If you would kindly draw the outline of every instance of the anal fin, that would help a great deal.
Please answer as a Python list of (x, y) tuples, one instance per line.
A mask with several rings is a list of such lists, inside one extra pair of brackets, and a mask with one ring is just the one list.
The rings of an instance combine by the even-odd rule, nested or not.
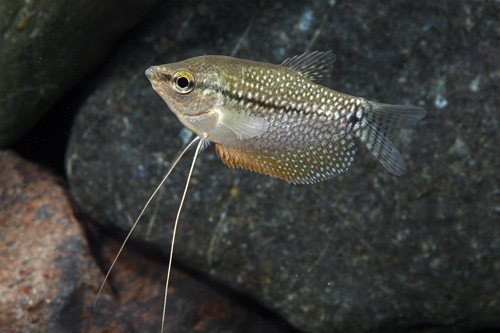
[(347, 171), (353, 162), (356, 149), (354, 139), (350, 134), (343, 137), (313, 146), (310, 146), (292, 150), (266, 150), (258, 151), (236, 146), (232, 147), (216, 144), (216, 150), (218, 155), (225, 164), (234, 168), (241, 168), (250, 170), (285, 180), (291, 183), (298, 184), (307, 184), (319, 182), (335, 176)]

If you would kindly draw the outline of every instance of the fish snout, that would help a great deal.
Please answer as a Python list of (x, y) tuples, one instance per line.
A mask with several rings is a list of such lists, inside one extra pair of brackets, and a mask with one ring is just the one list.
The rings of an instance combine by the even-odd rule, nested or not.
[(150, 81), (157, 80), (156, 78), (155, 71), (155, 66), (150, 66), (145, 72), (145, 74)]

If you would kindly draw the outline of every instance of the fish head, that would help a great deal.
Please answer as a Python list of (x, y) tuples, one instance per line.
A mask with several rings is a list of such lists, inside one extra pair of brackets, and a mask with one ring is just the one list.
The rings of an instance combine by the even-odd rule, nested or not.
[(213, 130), (217, 125), (217, 118), (214, 110), (220, 102), (219, 90), (219, 76), (216, 69), (202, 57), (198, 57), (179, 62), (149, 67), (145, 73), (151, 83), (153, 88), (161, 97), (172, 111), (186, 127), (193, 131), (199, 136), (205, 136)]

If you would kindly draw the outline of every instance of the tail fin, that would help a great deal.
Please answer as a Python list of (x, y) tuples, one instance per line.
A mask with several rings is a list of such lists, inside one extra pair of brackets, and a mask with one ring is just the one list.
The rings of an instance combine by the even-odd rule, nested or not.
[(358, 138), (366, 145), (371, 152), (382, 164), (389, 172), (399, 176), (405, 172), (406, 166), (404, 161), (397, 148), (393, 145), (391, 134), (395, 129), (412, 126), (425, 116), (426, 110), (422, 108), (409, 105), (392, 105), (365, 101), (365, 113), (360, 130), (356, 133)]

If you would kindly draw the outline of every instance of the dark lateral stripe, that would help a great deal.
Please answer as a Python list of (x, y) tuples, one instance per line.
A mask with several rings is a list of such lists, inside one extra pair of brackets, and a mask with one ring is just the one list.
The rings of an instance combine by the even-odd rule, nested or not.
[(280, 106), (270, 103), (263, 101), (257, 100), (253, 98), (248, 98), (246, 93), (243, 93), (243, 96), (241, 98), (238, 96), (232, 93), (226, 89), (218, 87), (213, 84), (203, 82), (199, 82), (196, 86), (200, 89), (208, 89), (220, 92), (223, 96), (233, 100), (237, 102), (243, 101), (244, 104), (251, 103), (260, 107), (269, 109), (273, 108), (276, 110), (282, 110), (286, 112), (297, 112), (304, 111), (299, 109), (290, 107), (289, 105)]

